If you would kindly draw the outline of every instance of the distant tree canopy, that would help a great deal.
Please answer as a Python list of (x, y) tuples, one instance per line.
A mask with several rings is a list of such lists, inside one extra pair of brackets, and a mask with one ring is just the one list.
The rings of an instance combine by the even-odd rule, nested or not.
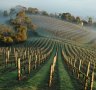
[(30, 17), (26, 16), (25, 11), (20, 11), (16, 16), (16, 17), (17, 18), (13, 19), (10, 20), (11, 24), (15, 26), (15, 27), (22, 26), (27, 26), (25, 27), (34, 31), (37, 27), (36, 26), (36, 24), (35, 26), (32, 22), (32, 19)]
[(61, 15), (61, 19), (64, 20), (75, 23), (79, 24), (80, 23), (81, 23), (80, 17), (76, 17), (76, 18), (72, 15), (69, 13), (64, 13), (62, 14)]
[(75, 21), (76, 21), (77, 24), (80, 24), (81, 20), (80, 17), (76, 17)]
[(49, 15), (46, 11), (42, 11), (42, 15), (49, 16)]
[(8, 16), (9, 15), (6, 9), (3, 13), (3, 16)]
[(89, 17), (88, 22), (89, 25), (92, 25), (93, 22), (91, 17)]
[(84, 20), (83, 20), (78, 16), (76, 17), (72, 15), (69, 13), (63, 13), (61, 14), (60, 12), (59, 17), (60, 15), (62, 20), (66, 20), (66, 21), (78, 24), (80, 24), (84, 23), (82, 24), (86, 26), (87, 25), (94, 25), (93, 22), (92, 18), (90, 17), (89, 16), (88, 21)]
[(15, 38), (18, 42), (22, 41), (26, 41), (27, 39), (27, 30), (29, 29), (33, 31), (35, 31), (37, 27), (37, 26), (32, 23), (32, 19), (27, 16), (26, 17), (25, 11), (19, 11), (21, 12), (17, 13), (16, 18), (11, 20), (10, 21), (13, 26), (14, 26), (16, 33), (16, 38)]
[(61, 18), (67, 21), (71, 21), (71, 14), (69, 13), (63, 13), (61, 16)]
[(13, 8), (11, 8), (10, 11), (10, 15), (11, 15), (15, 13), (15, 9)]
[(32, 14), (38, 14), (39, 12), (40, 11), (36, 8), (29, 7), (28, 10), (26, 10), (27, 13)]
[(82, 20), (82, 21), (85, 27), (86, 25), (87, 27), (88, 23), (86, 20)]

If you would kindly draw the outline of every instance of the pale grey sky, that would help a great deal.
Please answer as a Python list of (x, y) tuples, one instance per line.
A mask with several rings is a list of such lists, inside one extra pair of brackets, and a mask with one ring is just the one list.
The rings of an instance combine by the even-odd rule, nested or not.
[(0, 8), (3, 9), (7, 9), (13, 7), (17, 5), (27, 6), (36, 7), (41, 10), (45, 10), (49, 12), (70, 12), (75, 15), (86, 16), (96, 16), (96, 0), (0, 0)]

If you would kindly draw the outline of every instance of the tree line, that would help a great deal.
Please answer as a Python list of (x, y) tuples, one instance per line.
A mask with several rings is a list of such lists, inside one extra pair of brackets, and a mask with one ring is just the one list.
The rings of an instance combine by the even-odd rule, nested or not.
[[(70, 13), (69, 12), (65, 13), (60, 13), (58, 14), (54, 13), (56, 14), (50, 13), (50, 14), (46, 11), (40, 11), (39, 9), (30, 7), (26, 8), (27, 7), (22, 7), (22, 10), (25, 11), (26, 14), (38, 14), (48, 16), (57, 18), (68, 21), (69, 22), (81, 25), (88, 26), (92, 26), (96, 27), (96, 22), (93, 22), (93, 18), (91, 17), (88, 18), (88, 20), (81, 19), (79, 16), (76, 16), (76, 17)], [(10, 18), (12, 18), (12, 14), (16, 13), (16, 12), (15, 8), (11, 8), (9, 14), (7, 10), (6, 9), (3, 13), (4, 16), (10, 16)]]
[(83, 18), (83, 20), (78, 16), (76, 17), (72, 15), (69, 13), (63, 13), (58, 15), (60, 16), (62, 20), (64, 20), (74, 23), (78, 24), (82, 24), (86, 26), (89, 25), (90, 25), (90, 26), (94, 24), (93, 21), (92, 17), (89, 17), (88, 20), (84, 20)]

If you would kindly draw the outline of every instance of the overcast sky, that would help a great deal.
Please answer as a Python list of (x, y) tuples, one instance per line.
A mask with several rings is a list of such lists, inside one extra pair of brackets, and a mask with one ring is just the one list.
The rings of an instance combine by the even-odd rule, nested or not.
[(13, 7), (17, 5), (20, 5), (28, 7), (28, 6), (35, 7), (36, 7), (41, 10), (45, 10), (49, 12), (70, 12), (74, 15), (85, 16), (96, 16), (96, 0), (0, 0), (0, 8), (3, 9), (7, 9)]

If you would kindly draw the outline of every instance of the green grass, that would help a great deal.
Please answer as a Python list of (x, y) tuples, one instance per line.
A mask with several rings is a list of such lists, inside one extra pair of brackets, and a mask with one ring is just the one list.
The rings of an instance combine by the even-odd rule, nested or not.
[(96, 90), (96, 81), (94, 81), (94, 83), (93, 90)]
[(27, 89), (32, 90), (43, 90), (44, 86), (43, 88), (44, 84), (47, 84), (45, 82), (46, 76), (49, 72), (50, 66), (52, 62), (55, 52), (55, 50), (54, 50), (48, 62), (38, 71), (34, 77), (30, 78), (27, 82), (28, 84), (24, 87), (23, 88), (23, 89), (27, 87)]
[(16, 80), (17, 74), (17, 72), (16, 71), (10, 72), (8, 74), (8, 72), (4, 75), (1, 77), (0, 78), (0, 90), (46, 90), (44, 89), (46, 85), (48, 89), (48, 84), (47, 80), (48, 82), (48, 77), (46, 79), (46, 75), (47, 77), (49, 73), (50, 67), (51, 64), (56, 51), (56, 49), (54, 49), (51, 56), (47, 62), (38, 70), (36, 72), (36, 70), (32, 73), (31, 74), (27, 80), (24, 80), (20, 81)]
[(81, 90), (79, 89), (80, 85), (78, 88), (78, 84), (76, 80), (75, 78), (74, 80), (74, 76), (70, 76), (70, 74), (69, 74), (67, 69), (66, 68), (63, 63), (65, 62), (62, 62), (62, 58), (60, 48), (58, 51), (58, 68), (59, 72), (57, 73), (59, 73), (60, 83), (60, 90)]
[[(7, 71), (2, 74), (1, 72), (0, 75), (0, 90), (82, 90), (82, 86), (81, 85), (78, 81), (70, 71), (69, 72), (65, 62), (64, 61), (62, 57), (61, 50), (61, 49), (62, 48), (58, 47), (58, 56), (56, 64), (55, 71), (53, 79), (52, 87), (50, 89), (48, 86), (49, 78), (50, 66), (53, 61), (53, 58), (56, 52), (56, 45), (58, 46), (58, 44), (56, 44), (55, 43), (55, 47), (52, 53), (46, 62), (40, 66), (37, 70), (33, 70), (29, 76), (25, 79), (21, 81), (18, 81), (17, 78), (17, 72), (16, 68), (14, 71), (9, 70), (11, 71)], [(96, 82), (94, 82), (94, 90), (96, 90)], [(45, 47), (47, 48), (47, 44)], [(11, 66), (14, 67), (14, 66), (15, 65)]]
[[(17, 81), (13, 79), (17, 77), (17, 71), (8, 72), (3, 74), (2, 76), (0, 76), (0, 88), (2, 88), (2, 90), (3, 90), (3, 88), (8, 88), (8, 86), (9, 84), (12, 85), (14, 83), (14, 81)], [(1, 89), (0, 89), (1, 90)]]

